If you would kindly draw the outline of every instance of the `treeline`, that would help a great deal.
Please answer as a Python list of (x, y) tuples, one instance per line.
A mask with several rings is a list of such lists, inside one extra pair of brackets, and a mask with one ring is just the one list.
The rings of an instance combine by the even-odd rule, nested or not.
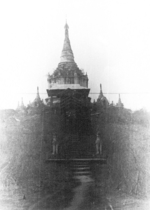
[(143, 109), (135, 111), (129, 110), (131, 109), (127, 109), (120, 107), (121, 108), (114, 106), (110, 106), (106, 107), (102, 106), (101, 105), (96, 103), (92, 103), (91, 108), (92, 116), (98, 116), (104, 121), (102, 122), (115, 123), (119, 123), (128, 124), (130, 123), (135, 124), (139, 124), (144, 126), (148, 126), (150, 123), (150, 113), (147, 111)]
[(150, 114), (144, 110), (132, 111), (127, 109), (115, 107), (101, 107), (96, 104), (94, 104), (92, 119), (92, 124), (95, 132), (100, 132), (101, 136), (103, 140), (103, 151), (107, 157), (107, 163), (109, 168), (110, 178), (108, 181), (108, 189), (111, 185), (115, 189), (121, 191), (134, 195), (142, 195), (144, 196), (150, 194), (150, 168), (148, 163), (150, 155), (150, 131), (149, 127), (150, 119)]

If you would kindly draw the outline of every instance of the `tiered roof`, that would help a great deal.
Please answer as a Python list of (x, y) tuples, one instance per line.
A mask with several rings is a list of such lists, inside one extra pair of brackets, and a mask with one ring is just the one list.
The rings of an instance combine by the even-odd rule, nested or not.
[(69, 27), (67, 23), (66, 24), (64, 28), (65, 28), (65, 37), (62, 51), (60, 59), (60, 64), (59, 62), (58, 66), (51, 75), (49, 74), (48, 76), (49, 90), (47, 90), (48, 92), (53, 90), (60, 89), (69, 89), (67, 88), (74, 89), (88, 89), (88, 78), (87, 74), (84, 73), (83, 70), (79, 69), (77, 65), (74, 60), (74, 57), (69, 38), (69, 33), (68, 31)]
[(63, 63), (59, 63), (57, 68), (58, 69), (54, 70), (53, 74), (49, 76), (48, 80), (50, 80), (50, 78), (61, 77), (59, 76), (66, 77), (70, 77), (79, 76), (86, 77), (87, 79), (87, 74), (84, 74), (84, 72), (78, 68), (77, 64), (74, 62), (61, 62)]

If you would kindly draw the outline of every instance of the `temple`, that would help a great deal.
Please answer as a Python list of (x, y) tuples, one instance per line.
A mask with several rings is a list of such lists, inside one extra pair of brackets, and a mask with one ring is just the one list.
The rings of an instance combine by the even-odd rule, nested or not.
[[(42, 136), (44, 143), (44, 147), (47, 148), (46, 153), (46, 157), (55, 158), (55, 157), (64, 159), (77, 158), (92, 158), (95, 153), (95, 135), (98, 134), (103, 135), (103, 126), (105, 121), (112, 117), (110, 112), (114, 111), (114, 104), (110, 106), (108, 101), (103, 92), (101, 83), (100, 85), (100, 92), (96, 102), (91, 103), (91, 99), (89, 96), (90, 89), (88, 87), (88, 83), (89, 81), (87, 73), (80, 69), (77, 64), (76, 64), (69, 37), (69, 27), (67, 23), (66, 23), (64, 28), (65, 30), (64, 36), (65, 34), (62, 50), (60, 57), (60, 61), (56, 69), (51, 73), (53, 74), (48, 74), (47, 80), (48, 84), (47, 93), (48, 97), (45, 99), (45, 103), (41, 100), (39, 92), (39, 87), (37, 87), (37, 92), (35, 98), (32, 103), (29, 104), (25, 111), (29, 114), (33, 115), (40, 114), (41, 118), (42, 125)], [(119, 94), (119, 100), (116, 106), (123, 107)], [(115, 108), (120, 113), (121, 109)], [(24, 106), (22, 101), (21, 107), (25, 107)], [(98, 120), (99, 122), (99, 126), (97, 126)], [(111, 108), (109, 111), (109, 106)]]
[[(52, 143), (55, 136), (58, 141), (59, 147), (58, 152), (61, 157), (82, 157), (93, 151), (89, 150), (88, 153), (86, 149), (91, 143), (87, 140), (88, 136), (91, 132), (91, 117), (90, 113), (91, 109), (91, 99), (88, 95), (90, 90), (88, 87), (88, 75), (82, 70), (78, 67), (75, 61), (69, 37), (69, 27), (66, 22), (65, 27), (65, 37), (59, 63), (57, 67), (52, 74), (49, 74), (47, 79), (48, 83), (48, 87), (47, 91), (48, 97), (46, 101), (47, 106), (49, 106), (49, 111), (47, 110), (50, 114), (49, 120), (49, 125), (47, 122), (47, 129), (52, 136)], [(54, 149), (53, 153), (57, 153)], [(83, 138), (84, 134), (86, 137)]]

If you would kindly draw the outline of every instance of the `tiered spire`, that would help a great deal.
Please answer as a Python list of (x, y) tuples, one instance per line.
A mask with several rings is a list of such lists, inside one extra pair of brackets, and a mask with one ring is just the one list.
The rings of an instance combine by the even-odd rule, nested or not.
[(100, 83), (100, 97), (103, 97), (102, 86)]
[(98, 98), (97, 101), (99, 103), (105, 107), (109, 105), (109, 103), (107, 99), (103, 94), (102, 87), (101, 83), (100, 85), (100, 93)]
[(74, 62), (74, 57), (71, 47), (69, 38), (69, 34), (68, 31), (69, 27), (67, 23), (67, 21), (64, 28), (65, 28), (65, 38), (63, 48), (61, 55), (61, 61), (59, 62)]
[(121, 100), (120, 93), (119, 96), (118, 103), (115, 105), (118, 107), (123, 107), (123, 104)]
[(36, 97), (34, 101), (35, 102), (40, 102), (41, 100), (39, 93), (39, 87), (37, 87), (37, 92)]

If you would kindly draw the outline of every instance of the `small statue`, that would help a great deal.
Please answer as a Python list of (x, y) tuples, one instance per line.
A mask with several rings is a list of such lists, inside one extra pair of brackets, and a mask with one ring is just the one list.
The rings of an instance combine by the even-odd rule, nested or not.
[(53, 134), (52, 144), (53, 146), (53, 152), (52, 153), (53, 155), (58, 154), (58, 143), (57, 139), (56, 134)]
[(102, 152), (102, 141), (100, 137), (100, 135), (101, 134), (97, 133), (96, 142), (95, 141), (96, 147), (96, 154), (100, 154), (101, 156)]

